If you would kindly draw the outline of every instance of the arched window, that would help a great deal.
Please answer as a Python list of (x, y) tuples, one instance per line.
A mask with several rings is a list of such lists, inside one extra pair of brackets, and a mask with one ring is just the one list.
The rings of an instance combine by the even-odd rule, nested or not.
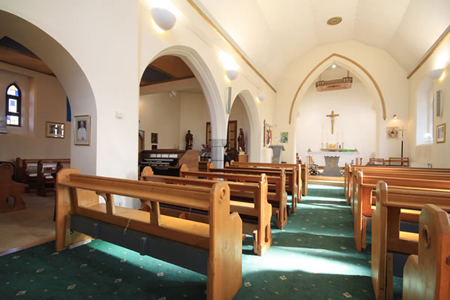
[(434, 115), (433, 80), (430, 78), (425, 78), (420, 85), (417, 92), (417, 102), (416, 129), (416, 145), (429, 144), (433, 144), (433, 134), (434, 122), (433, 113)]
[(21, 93), (19, 88), (16, 84), (12, 84), (6, 88), (6, 115), (7, 125), (12, 126), (16, 126), (21, 127)]

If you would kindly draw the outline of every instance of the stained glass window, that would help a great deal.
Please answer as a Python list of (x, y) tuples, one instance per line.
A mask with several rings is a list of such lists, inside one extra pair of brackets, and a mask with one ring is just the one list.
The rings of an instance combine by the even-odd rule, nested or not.
[(21, 95), (20, 90), (16, 84), (12, 84), (7, 88), (6, 93), (6, 113), (7, 125), (12, 126), (20, 126), (21, 122)]

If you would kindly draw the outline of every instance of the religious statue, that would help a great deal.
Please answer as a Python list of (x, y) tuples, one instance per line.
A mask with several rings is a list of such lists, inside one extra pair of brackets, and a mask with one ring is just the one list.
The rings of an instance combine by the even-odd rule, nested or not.
[(193, 135), (189, 129), (185, 137), (186, 144), (185, 149), (186, 150), (192, 150), (193, 142)]
[(239, 151), (244, 153), (245, 155), (245, 140), (244, 133), (242, 128), (240, 128), (240, 132), (238, 138), (238, 147)]

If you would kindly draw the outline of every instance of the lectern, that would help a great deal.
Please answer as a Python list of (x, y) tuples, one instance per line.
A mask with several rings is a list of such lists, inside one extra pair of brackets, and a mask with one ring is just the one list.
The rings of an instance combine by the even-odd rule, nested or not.
[(269, 146), (273, 151), (273, 163), (280, 163), (282, 162), (281, 157), (282, 159), (282, 151), (285, 151), (284, 146), (280, 145), (273, 145)]

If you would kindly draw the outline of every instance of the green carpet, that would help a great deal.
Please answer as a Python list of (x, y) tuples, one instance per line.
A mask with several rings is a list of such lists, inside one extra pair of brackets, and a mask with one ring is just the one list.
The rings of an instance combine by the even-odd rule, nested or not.
[[(358, 253), (355, 249), (353, 237), (353, 218), (343, 196), (343, 189), (338, 187), (310, 186), (309, 197), (304, 197), (296, 213), (288, 217), (288, 223), (284, 230), (273, 229), (273, 244), (263, 257), (253, 255), (250, 238), (244, 239), (243, 254), (243, 284), (234, 299), (374, 299), (370, 275), (370, 256), (368, 252)], [(0, 258), (0, 299), (161, 299), (206, 299), (206, 276), (157, 260), (100, 240), (95, 240), (89, 244), (70, 250), (55, 252), (53, 243), (49, 243), (5, 256)], [(401, 298), (401, 279), (395, 278), (396, 300)]]

